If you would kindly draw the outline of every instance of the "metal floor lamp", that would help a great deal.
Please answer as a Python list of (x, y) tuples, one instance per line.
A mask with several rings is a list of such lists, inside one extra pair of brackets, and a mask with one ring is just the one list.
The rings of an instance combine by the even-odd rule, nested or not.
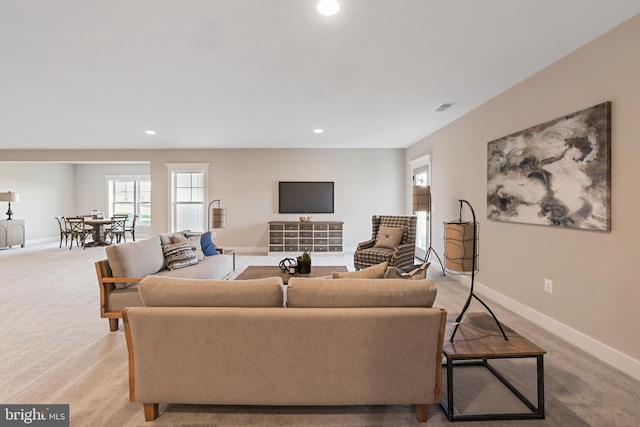
[[(445, 232), (444, 236), (445, 242), (445, 264), (448, 270), (465, 273), (471, 271), (471, 283), (469, 295), (461, 312), (456, 319), (454, 329), (449, 341), (452, 342), (460, 324), (473, 298), (479, 301), (488, 311), (495, 321), (505, 340), (509, 340), (500, 323), (488, 305), (474, 293), (474, 285), (475, 273), (478, 268), (477, 263), (478, 255), (477, 251), (478, 233), (478, 225), (474, 210), (470, 203), (465, 200), (459, 200), (460, 204), (460, 213), (458, 221), (445, 223)], [(474, 222), (462, 222), (462, 215), (463, 203), (467, 204), (471, 211)]]
[(432, 230), (431, 209), (432, 211), (431, 201), (430, 186), (423, 186), (417, 185), (413, 187), (413, 212), (426, 212), (428, 216), (429, 228), (429, 246), (425, 254), (424, 262), (428, 261), (432, 252), (437, 258), (442, 268), (443, 276), (445, 275), (445, 270), (442, 261), (432, 245)]

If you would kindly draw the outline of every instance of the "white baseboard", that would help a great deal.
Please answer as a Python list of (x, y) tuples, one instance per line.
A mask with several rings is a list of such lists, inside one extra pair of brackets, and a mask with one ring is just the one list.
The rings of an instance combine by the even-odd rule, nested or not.
[(53, 241), (59, 242), (59, 236), (54, 236), (56, 237), (48, 237), (36, 239), (29, 239), (25, 241), (25, 246), (51, 242), (55, 242)]
[[(640, 380), (640, 361), (635, 359), (564, 324), (519, 302), (496, 291), (476, 281), (475, 289), (479, 295), (489, 298), (537, 325), (565, 340), (593, 356), (639, 380)], [(471, 280), (466, 276), (456, 276), (458, 280), (466, 286), (470, 286)]]

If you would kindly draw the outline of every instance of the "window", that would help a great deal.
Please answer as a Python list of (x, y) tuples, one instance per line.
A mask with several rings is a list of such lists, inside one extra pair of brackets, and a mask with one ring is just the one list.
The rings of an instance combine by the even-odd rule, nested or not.
[(108, 215), (111, 216), (115, 214), (127, 214), (131, 219), (135, 215), (139, 216), (138, 226), (151, 226), (151, 184), (149, 176), (128, 177), (107, 177), (108, 189)]
[(167, 164), (171, 174), (171, 187), (170, 191), (171, 209), (170, 215), (171, 223), (171, 230), (175, 231), (188, 229), (194, 231), (204, 230), (206, 218), (206, 172), (208, 165), (197, 165), (191, 164), (183, 165)]

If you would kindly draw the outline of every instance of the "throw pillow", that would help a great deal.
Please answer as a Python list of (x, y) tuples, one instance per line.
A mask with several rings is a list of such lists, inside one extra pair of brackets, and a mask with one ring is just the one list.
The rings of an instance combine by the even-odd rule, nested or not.
[[(199, 257), (200, 255), (199, 251), (203, 252), (202, 253), (202, 259), (207, 256), (220, 255), (216, 247), (212, 240), (212, 236), (210, 231), (202, 233), (196, 233), (188, 232), (183, 235), (192, 242), (192, 247)], [(197, 246), (195, 244), (196, 238), (199, 239)]]
[(393, 249), (399, 245), (402, 239), (404, 232), (404, 228), (396, 227), (381, 226), (378, 232), (377, 238), (374, 247), (381, 248), (386, 248)]
[(332, 272), (332, 279), (351, 278), (358, 278), (379, 279), (383, 278), (383, 277), (388, 265), (387, 261), (364, 269), (358, 271), (350, 272)]
[(426, 262), (417, 268), (414, 269), (409, 272), (405, 272), (397, 267), (388, 267), (384, 275), (384, 279), (392, 278), (390, 279), (396, 278), (417, 280), (426, 279), (426, 273), (427, 269), (430, 265), (430, 262)]
[(211, 232), (207, 231), (201, 235), (201, 244), (202, 250), (205, 256), (209, 256), (220, 255), (216, 247), (212, 240)]
[(188, 240), (186, 240), (180, 243), (171, 244), (163, 246), (163, 251), (168, 270), (172, 270), (182, 268), (192, 265), (197, 264), (198, 260)]
[(193, 235), (188, 237), (188, 241), (189, 241), (191, 247), (199, 261), (203, 260), (205, 257), (205, 255), (202, 249), (201, 242), (201, 236), (199, 235)]
[(183, 230), (183, 231), (168, 233), (161, 234), (159, 235), (160, 237), (161, 243), (164, 247), (164, 245), (171, 244), (172, 242), (171, 238), (174, 236), (182, 236), (186, 233), (190, 232), (190, 230)]
[(188, 240), (187, 239), (184, 235), (178, 234), (173, 235), (169, 236), (170, 242), (170, 244), (174, 244), (181, 243)]

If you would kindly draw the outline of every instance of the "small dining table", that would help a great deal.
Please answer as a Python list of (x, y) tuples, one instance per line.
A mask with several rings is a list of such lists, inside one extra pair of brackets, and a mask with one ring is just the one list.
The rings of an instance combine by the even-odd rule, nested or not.
[(101, 246), (107, 245), (104, 239), (104, 226), (112, 223), (112, 219), (101, 219), (85, 218), (84, 224), (93, 226), (93, 242), (86, 243), (85, 246), (94, 246), (103, 245)]

